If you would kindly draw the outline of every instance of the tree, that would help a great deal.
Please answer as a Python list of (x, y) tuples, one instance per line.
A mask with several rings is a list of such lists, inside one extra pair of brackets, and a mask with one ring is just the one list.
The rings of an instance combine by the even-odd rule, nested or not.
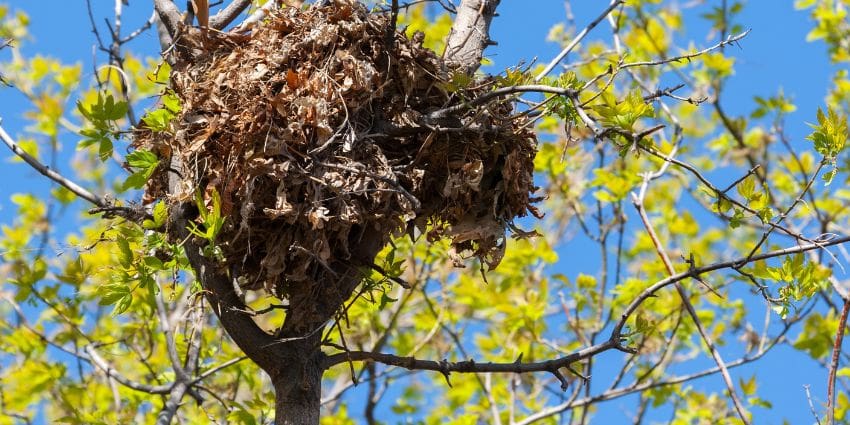
[[(807, 394), (812, 416), (830, 423), (847, 423), (847, 354), (841, 350), (850, 301), (841, 270), (846, 234), (848, 76), (838, 71), (825, 109), (814, 112), (807, 146), (785, 131), (794, 103), (781, 92), (757, 98), (749, 115), (730, 115), (721, 99), (735, 63), (729, 48), (746, 42), (748, 33), (737, 22), (742, 3), (719, 1), (703, 16), (715, 40), (704, 47), (678, 48), (684, 12), (659, 1), (611, 1), (584, 27), (557, 26), (550, 34), (563, 50), (546, 65), (516, 65), (489, 76), (480, 71), (499, 0), (364, 5), (342, 0), (303, 5), (298, 2), (191, 1), (185, 11), (169, 0), (134, 1), (132, 7), (149, 7), (153, 15), (136, 31), (121, 29), (125, 3), (118, 0), (105, 31), (89, 5), (94, 41), (107, 63), (96, 65), (91, 87), (81, 82), (82, 68), (19, 50), (27, 38), (27, 15), (0, 7), (0, 34), (12, 58), (2, 66), (3, 81), (29, 101), (28, 128), (15, 135), (0, 126), (0, 137), (16, 157), (54, 183), (49, 194), (15, 194), (16, 217), (2, 229), (1, 422), (186, 423), (349, 423), (356, 403), (367, 423), (377, 423), (394, 394), (391, 413), (425, 423), (518, 423), (589, 422), (607, 400), (631, 395), (636, 423), (660, 410), (674, 413), (674, 423), (753, 423), (771, 403), (757, 392), (762, 376), (735, 376), (734, 368), (758, 361), (777, 347), (790, 345), (824, 366), (825, 394)], [(809, 38), (825, 40), (834, 63), (848, 60), (844, 2), (798, 1), (816, 22)], [(142, 34), (156, 31), (160, 56), (143, 60), (127, 50)], [(558, 264), (591, 248), (599, 251), (597, 269), (568, 270)], [(80, 139), (69, 173), (59, 149)], [(73, 230), (61, 221), (79, 210), (81, 225)], [(567, 244), (576, 231), (586, 242)]]

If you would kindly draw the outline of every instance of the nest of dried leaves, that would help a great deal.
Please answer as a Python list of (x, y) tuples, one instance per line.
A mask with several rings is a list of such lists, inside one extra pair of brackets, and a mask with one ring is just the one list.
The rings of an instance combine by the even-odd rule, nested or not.
[[(506, 233), (516, 217), (534, 213), (533, 159), (536, 151), (536, 136), (516, 119), (510, 102), (495, 102), (469, 109), (463, 103), (493, 90), (494, 80), (483, 80), (453, 91), (442, 59), (421, 45), (421, 34), (410, 39), (395, 31), (388, 44), (388, 16), (372, 13), (359, 3), (340, 0), (325, 8), (282, 9), (247, 36), (189, 30), (178, 43), (183, 55), (171, 73), (171, 88), (183, 104), (169, 131), (136, 130), (134, 148), (155, 151), (163, 160), (146, 187), (147, 199), (165, 199), (170, 203), (190, 201), (195, 193), (220, 194), (222, 215), (229, 217), (217, 240), (227, 264), (238, 276), (246, 289), (264, 288), (283, 298), (293, 282), (307, 280), (330, 261), (350, 258), (364, 232), (378, 232), (387, 242), (391, 236), (417, 228), (431, 239), (450, 238), (455, 262), (474, 255), (492, 269), (502, 258)], [(168, 164), (183, 164), (178, 176)]]

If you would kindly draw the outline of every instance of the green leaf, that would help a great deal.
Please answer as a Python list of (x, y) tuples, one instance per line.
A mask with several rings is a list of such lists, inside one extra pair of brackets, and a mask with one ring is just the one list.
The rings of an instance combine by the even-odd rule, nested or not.
[(147, 219), (143, 221), (143, 227), (147, 229), (156, 229), (162, 227), (165, 223), (167, 219), (168, 213), (167, 208), (164, 201), (158, 201), (153, 208), (152, 213), (153, 220)]
[(142, 188), (154, 172), (159, 164), (159, 160), (155, 154), (151, 152), (142, 150), (137, 150), (129, 154), (126, 158), (128, 165), (138, 170), (130, 175), (125, 181), (122, 186), (123, 190)]
[(756, 186), (755, 178), (752, 174), (743, 180), (738, 184), (736, 188), (739, 194), (744, 198), (748, 200), (751, 199), (755, 190), (755, 184)]
[(736, 208), (735, 207), (733, 216), (730, 219), (730, 227), (734, 229), (737, 228), (742, 224), (744, 219), (746, 218), (744, 214), (743, 210)]
[(817, 112), (817, 124), (808, 124), (813, 128), (813, 132), (806, 139), (813, 141), (815, 150), (825, 158), (830, 159), (834, 158), (844, 149), (848, 133), (847, 117), (839, 114), (830, 107), (825, 115), (820, 107)]
[(397, 299), (392, 298), (385, 292), (381, 293), (381, 297), (379, 305), (379, 309), (383, 310), (388, 303), (390, 303), (398, 301)]
[(148, 151), (142, 150), (137, 150), (127, 155), (126, 160), (128, 164), (132, 167), (137, 168), (147, 168), (158, 165), (159, 161), (158, 157), (153, 153)]
[(642, 117), (654, 117), (654, 111), (653, 106), (645, 101), (639, 90), (631, 90), (624, 100), (618, 102), (611, 93), (605, 91), (600, 97), (603, 104), (592, 107), (600, 116), (603, 123), (607, 126), (620, 128), (629, 132), (634, 132), (635, 123)]
[(131, 293), (128, 285), (121, 283), (110, 283), (98, 287), (98, 292), (100, 295), (99, 305), (110, 305), (114, 304)]
[(757, 384), (756, 381), (756, 376), (752, 375), (750, 379), (746, 381), (743, 380), (743, 378), (739, 378), (739, 385), (744, 396), (751, 396), (755, 394)]
[(181, 109), (180, 100), (173, 92), (167, 92), (161, 97), (162, 107), (148, 113), (142, 119), (144, 126), (155, 132), (162, 132), (168, 130), (169, 123), (174, 119)]
[(126, 269), (131, 267), (134, 259), (134, 255), (129, 245), (129, 241), (125, 238), (119, 238), (115, 241), (119, 249), (118, 256), (120, 264)]

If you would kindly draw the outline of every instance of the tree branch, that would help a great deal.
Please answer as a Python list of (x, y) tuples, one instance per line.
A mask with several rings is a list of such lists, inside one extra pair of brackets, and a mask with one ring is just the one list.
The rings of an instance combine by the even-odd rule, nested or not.
[(829, 369), (827, 395), (827, 419), (826, 423), (830, 425), (834, 424), (835, 406), (835, 383), (839, 360), (848, 316), (850, 312), (850, 299), (845, 299), (841, 315), (838, 321), (838, 327), (836, 334), (831, 361)]
[(160, 20), (171, 39), (175, 37), (178, 32), (182, 20), (180, 12), (176, 5), (170, 0), (154, 0), (154, 7)]
[(630, 315), (647, 299), (654, 296), (657, 291), (663, 288), (685, 279), (721, 269), (735, 269), (752, 262), (825, 248), (850, 242), (850, 235), (826, 241), (796, 246), (772, 251), (749, 257), (744, 257), (732, 260), (713, 263), (705, 266), (695, 267), (685, 272), (679, 273), (659, 281), (647, 288), (634, 299), (627, 307), (622, 314), (620, 321), (615, 325), (614, 332), (620, 333)]
[(251, 0), (232, 0), (229, 4), (214, 15), (210, 20), (210, 27), (217, 30), (221, 30), (234, 20), (251, 4)]
[(539, 81), (553, 70), (564, 58), (568, 54), (575, 48), (582, 39), (617, 7), (626, 2), (623, 0), (615, 0), (593, 21), (586, 26), (544, 69), (541, 73), (536, 76), (535, 81)]
[(200, 382), (219, 371), (231, 366), (249, 358), (246, 356), (240, 356), (227, 361), (208, 370), (202, 373), (193, 379), (189, 384), (194, 385)]
[(643, 67), (663, 65), (674, 62), (690, 61), (692, 59), (722, 48), (727, 45), (735, 43), (746, 37), (750, 33), (751, 28), (736, 35), (728, 37), (716, 44), (696, 52), (689, 53), (678, 56), (652, 61), (643, 61), (626, 63), (618, 68), (623, 69), (634, 67)]
[(443, 56), (449, 66), (471, 75), (480, 67), (484, 49), (488, 46), (494, 44), (489, 37), (489, 27), (501, 0), (462, 0), (446, 43), (446, 47)]
[(403, 357), (390, 354), (358, 351), (345, 352), (330, 355), (325, 360), (322, 366), (326, 369), (340, 363), (351, 361), (372, 361), (388, 365), (401, 367), (411, 370), (427, 370), (440, 372), (448, 379), (449, 374), (453, 372), (462, 373), (514, 373), (547, 372), (552, 373), (561, 383), (561, 388), (566, 390), (568, 382), (558, 369), (567, 367), (573, 363), (586, 359), (608, 350), (615, 349), (630, 351), (621, 345), (619, 334), (615, 334), (608, 340), (560, 358), (541, 362), (521, 363), (521, 356), (513, 363), (477, 363), (473, 360), (454, 362), (416, 359), (415, 357)]
[(268, 1), (230, 31), (237, 33), (245, 31), (271, 13), (279, 7), (277, 1)]
[(188, 230), (189, 204), (183, 204), (173, 207), (170, 222), (175, 235), (178, 239), (186, 241), (184, 245), (186, 254), (198, 280), (202, 283), (205, 297), (228, 334), (245, 354), (272, 376), (281, 366), (277, 360), (281, 359), (278, 351), (281, 346), (272, 335), (261, 329), (248, 314), (243, 313), (247, 308), (235, 291), (227, 272), (221, 269), (218, 262), (203, 255), (202, 248), (193, 242)]
[(99, 369), (104, 372), (108, 379), (114, 379), (122, 385), (126, 387), (134, 390), (152, 394), (167, 394), (170, 390), (172, 386), (171, 384), (166, 385), (152, 386), (139, 383), (128, 379), (111, 366), (97, 351), (93, 344), (88, 344), (82, 350), (89, 356), (83, 359), (89, 361)]
[(161, 287), (157, 289), (159, 293), (155, 297), (155, 302), (157, 311), (159, 318), (161, 331), (165, 340), (167, 353), (169, 359), (171, 363), (178, 381), (186, 381), (189, 379), (180, 361), (173, 332), (171, 326), (166, 310), (163, 298), (163, 292)]
[[(719, 367), (715, 367), (691, 374), (675, 376), (671, 378), (661, 381), (651, 381), (641, 384), (635, 383), (626, 387), (613, 389), (608, 390), (600, 394), (566, 402), (543, 409), (531, 415), (520, 421), (518, 421), (513, 425), (529, 425), (569, 409), (579, 407), (591, 405), (597, 403), (622, 397), (632, 394), (646, 391), (651, 389), (684, 383), (714, 374), (720, 372)], [(740, 358), (728, 364), (728, 368), (734, 368), (760, 359), (768, 351), (766, 350), (749, 357)]]
[(170, 425), (180, 406), (183, 397), (189, 388), (187, 383), (180, 380), (178, 380), (173, 387), (171, 387), (168, 398), (157, 416), (156, 425)]
[(45, 176), (69, 190), (78, 196), (101, 208), (106, 208), (111, 206), (111, 202), (104, 198), (98, 196), (46, 166), (38, 160), (23, 150), (0, 125), (0, 138), (9, 149), (33, 168), (41, 174)]
[(578, 92), (573, 89), (556, 87), (545, 85), (534, 84), (532, 85), (522, 85), (503, 87), (497, 89), (486, 93), (470, 101), (437, 110), (428, 114), (427, 118), (431, 120), (437, 120), (458, 112), (471, 109), (484, 104), (490, 101), (506, 95), (520, 93), (546, 93), (571, 97), (577, 96)]
[(172, 48), (174, 41), (166, 26), (160, 18), (158, 13), (154, 13), (157, 34), (161, 53), (170, 65), (174, 65), (173, 55), (166, 55)]

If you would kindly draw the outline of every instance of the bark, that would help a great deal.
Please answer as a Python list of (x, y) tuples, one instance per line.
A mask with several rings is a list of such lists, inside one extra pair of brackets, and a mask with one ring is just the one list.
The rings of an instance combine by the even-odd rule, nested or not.
[(275, 390), (275, 425), (296, 425), (319, 424), (320, 416), (321, 381), (323, 369), (320, 367), (324, 356), (317, 348), (321, 334), (302, 342), (288, 344), (285, 357), (282, 361), (287, 367), (281, 368), (277, 376), (271, 377)]
[(168, 34), (172, 39), (177, 34), (182, 18), (180, 10), (177, 7), (171, 0), (154, 0), (154, 7), (160, 22), (161, 22)]
[(489, 37), (489, 27), (501, 0), (463, 0), (458, 8), (458, 12), (449, 35), (444, 56), (449, 66), (469, 74), (473, 73), (479, 68), (485, 48), (493, 43)]

